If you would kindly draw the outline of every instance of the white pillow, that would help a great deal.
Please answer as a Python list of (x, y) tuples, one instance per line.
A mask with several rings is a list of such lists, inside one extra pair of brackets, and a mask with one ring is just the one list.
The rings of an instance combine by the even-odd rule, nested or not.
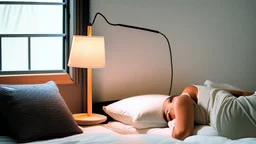
[(204, 83), (205, 86), (213, 88), (218, 88), (226, 90), (234, 90), (243, 91), (243, 90), (232, 85), (228, 84), (216, 83), (209, 80), (206, 80)]
[(167, 122), (163, 119), (162, 110), (162, 106), (164, 101), (169, 97), (168, 95), (154, 94), (150, 94), (148, 95), (141, 95), (123, 99), (107, 106), (103, 106), (103, 110), (111, 117), (117, 121), (121, 122), (125, 124), (131, 125), (135, 128), (141, 129), (145, 128), (156, 127), (165, 127), (167, 126)]

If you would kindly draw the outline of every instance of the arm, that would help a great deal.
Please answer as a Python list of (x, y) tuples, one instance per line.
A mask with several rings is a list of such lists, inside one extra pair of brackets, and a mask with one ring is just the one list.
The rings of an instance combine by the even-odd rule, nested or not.
[(172, 136), (173, 137), (177, 139), (184, 140), (184, 139), (192, 134), (194, 127), (194, 107), (192, 99), (187, 96), (179, 96), (174, 103), (174, 108), (175, 118), (176, 120), (175, 125), (173, 129)]
[(233, 95), (238, 97), (241, 96), (249, 96), (254, 94), (250, 92), (241, 91), (235, 90), (234, 90), (225, 90), (231, 93)]

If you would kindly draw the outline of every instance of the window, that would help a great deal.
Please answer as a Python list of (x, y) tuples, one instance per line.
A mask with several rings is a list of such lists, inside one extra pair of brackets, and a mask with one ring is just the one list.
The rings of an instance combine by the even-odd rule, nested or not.
[(69, 44), (69, 21), (68, 17), (69, 11), (68, 4), (68, 0), (0, 0), (0, 21), (1, 19), (0, 28), (0, 72), (1, 76), (6, 75), (34, 74), (57, 73), (62, 73), (66, 74), (68, 70), (67, 67), (67, 55)]

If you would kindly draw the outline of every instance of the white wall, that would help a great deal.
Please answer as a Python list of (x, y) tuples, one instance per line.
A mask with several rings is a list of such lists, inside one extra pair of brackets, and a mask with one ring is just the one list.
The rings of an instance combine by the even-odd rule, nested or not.
[[(174, 71), (174, 78), (172, 94), (179, 94), (184, 87), (190, 84), (201, 84), (207, 79), (217, 82), (231, 84), (248, 91), (256, 91), (256, 66), (255, 62), (256, 54), (256, 0), (91, 0), (91, 21), (97, 12), (103, 13), (110, 22), (127, 24), (140, 26), (158, 30), (166, 35), (169, 39), (171, 43), (173, 53)], [(168, 94), (170, 79), (169, 61), (167, 44), (165, 40), (161, 35), (123, 28), (110, 26), (99, 16), (93, 26), (93, 35), (98, 35), (105, 36), (106, 50), (106, 67), (102, 69), (94, 69), (94, 101), (102, 101), (119, 99), (139, 94), (154, 93)]]

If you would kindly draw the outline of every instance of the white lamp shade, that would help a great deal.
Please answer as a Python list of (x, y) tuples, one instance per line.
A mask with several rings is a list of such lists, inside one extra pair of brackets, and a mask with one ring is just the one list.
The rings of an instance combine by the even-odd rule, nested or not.
[(104, 37), (92, 36), (82, 36), (74, 35), (71, 49), (70, 54), (68, 66), (74, 67), (85, 68), (97, 68), (104, 67), (105, 65), (105, 54)]

